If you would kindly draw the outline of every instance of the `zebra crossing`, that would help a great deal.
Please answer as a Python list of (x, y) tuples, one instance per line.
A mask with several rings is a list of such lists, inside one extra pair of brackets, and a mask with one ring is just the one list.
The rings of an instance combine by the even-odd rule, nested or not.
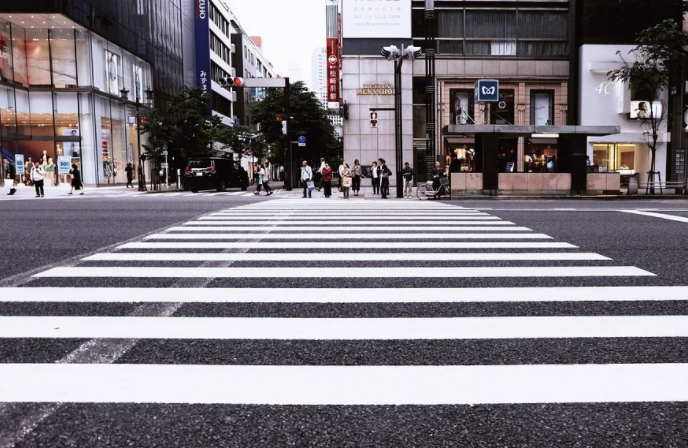
[[(358, 202), (351, 206), (324, 200), (276, 199), (218, 211), (117, 246), (116, 250), (87, 256), (74, 265), (54, 267), (38, 273), (25, 286), (0, 289), (0, 342), (5, 345), (28, 344), (51, 355), (22, 358), (21, 354), (0, 359), (0, 419), (20, 403), (240, 405), (259, 406), (430, 406), (499, 405), (665, 402), (688, 402), (688, 359), (673, 360), (668, 353), (643, 362), (644, 347), (681, 346), (688, 337), (688, 314), (682, 306), (688, 298), (688, 286), (657, 286), (655, 272), (617, 263), (611, 258), (482, 211), (435, 202)], [(0, 430), (0, 444), (27, 436), (19, 427), (16, 432)], [(264, 351), (236, 348), (266, 343)], [(642, 314), (651, 305), (669, 311)], [(47, 417), (36, 410), (35, 429)]]

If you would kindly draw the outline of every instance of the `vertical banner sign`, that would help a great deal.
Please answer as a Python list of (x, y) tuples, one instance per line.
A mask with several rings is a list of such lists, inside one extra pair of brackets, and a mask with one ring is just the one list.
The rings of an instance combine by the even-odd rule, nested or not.
[[(210, 48), (209, 9), (208, 0), (195, 0), (195, 32), (196, 54), (196, 77), (197, 85), (206, 93), (210, 94), (211, 90), (210, 63)], [(209, 99), (207, 112), (210, 114), (212, 109), (211, 104)]]
[(62, 175), (65, 174), (69, 174), (69, 173), (71, 169), (71, 157), (69, 156), (58, 156), (58, 174)]
[(327, 71), (328, 75), (327, 79), (328, 99), (328, 109), (339, 109), (339, 40), (336, 36), (332, 38), (327, 38)]

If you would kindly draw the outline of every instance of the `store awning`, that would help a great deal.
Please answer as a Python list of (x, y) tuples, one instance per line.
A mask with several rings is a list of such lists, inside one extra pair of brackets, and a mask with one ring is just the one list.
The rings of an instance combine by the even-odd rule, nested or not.
[(535, 134), (581, 135), (588, 136), (602, 136), (620, 134), (620, 126), (527, 126), (505, 125), (449, 125), (443, 128), (443, 135), (456, 135), (497, 134), (508, 136), (527, 136)]

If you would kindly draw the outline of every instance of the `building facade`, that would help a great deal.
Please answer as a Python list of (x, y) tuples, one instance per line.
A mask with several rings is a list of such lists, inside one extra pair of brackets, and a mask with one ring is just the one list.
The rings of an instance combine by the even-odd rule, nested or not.
[[(140, 148), (147, 142), (137, 131), (137, 110), (142, 116), (152, 104), (164, 109), (168, 99), (183, 88), (184, 82), (182, 58), (181, 7), (179, 0), (171, 0), (154, 3), (129, 0), (114, 2), (95, 0), (76, 2), (52, 2), (28, 0), (21, 2), (3, 2), (0, 6), (0, 143), (3, 157), (18, 165), (41, 159), (49, 172), (47, 185), (56, 185), (67, 180), (64, 173), (73, 162), (80, 166), (85, 183), (95, 185), (126, 183), (125, 166), (131, 162), (138, 171)], [(24, 167), (18, 167), (18, 173), (24, 173)]]
[(328, 98), (327, 81), (328, 72), (327, 71), (327, 53), (325, 47), (318, 47), (312, 52), (311, 69), (311, 91), (315, 92), (317, 98), (320, 102), (323, 108), (327, 107)]

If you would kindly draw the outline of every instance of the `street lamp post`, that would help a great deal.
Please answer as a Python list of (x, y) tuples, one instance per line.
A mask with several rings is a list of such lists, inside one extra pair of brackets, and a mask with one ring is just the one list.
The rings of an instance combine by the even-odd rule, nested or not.
[(397, 198), (402, 198), (403, 194), (403, 182), (401, 174), (403, 162), (402, 112), (401, 79), (401, 69), (405, 58), (413, 61), (423, 53), (419, 47), (411, 46), (404, 48), (403, 44), (400, 52), (396, 46), (392, 45), (382, 49), (380, 54), (388, 60), (394, 62), (394, 77), (395, 126), (395, 151), (396, 173), (396, 188)]
[(427, 136), (426, 145), (426, 156), (430, 156), (436, 159), (436, 128), (435, 124), (436, 114), (435, 101), (436, 97), (435, 93), (435, 66), (436, 44), (435, 9), (434, 0), (425, 0), (425, 10), (424, 14), (425, 24), (425, 61), (426, 83), (425, 89), (426, 99), (426, 132)]
[[(140, 121), (140, 98), (137, 96), (135, 100), (136, 116), (137, 144), (139, 158), (138, 165), (138, 191), (147, 191), (143, 166), (143, 162), (145, 161), (145, 155), (141, 154)], [(128, 95), (129, 91), (124, 87), (120, 92), (122, 99), (126, 102), (128, 99)], [(151, 90), (146, 90), (146, 99), (151, 102), (153, 93)]]

